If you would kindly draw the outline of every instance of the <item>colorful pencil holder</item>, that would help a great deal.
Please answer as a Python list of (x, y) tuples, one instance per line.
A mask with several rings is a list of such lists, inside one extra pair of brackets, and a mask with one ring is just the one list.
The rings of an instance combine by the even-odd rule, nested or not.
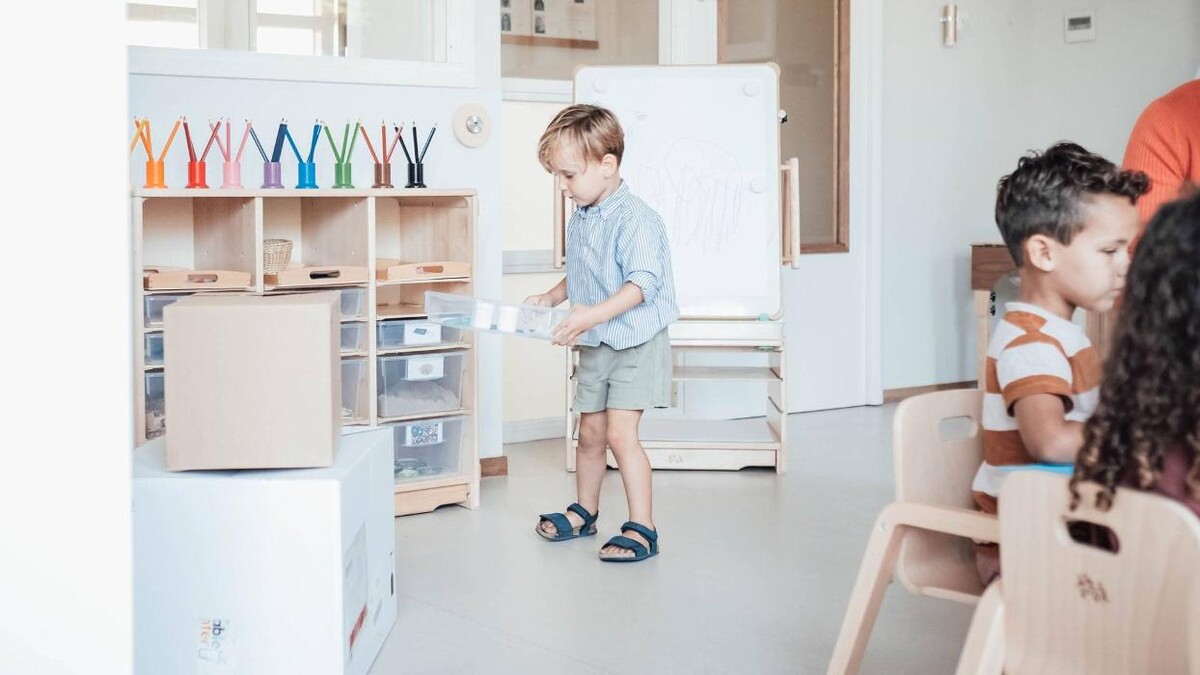
[(156, 161), (148, 160), (145, 165), (146, 179), (144, 188), (166, 188), (165, 179), (165, 168), (163, 160)]
[(352, 164), (348, 162), (343, 163), (335, 163), (335, 181), (333, 187), (338, 188), (352, 189), (354, 187), (352, 183)]
[(374, 181), (373, 188), (393, 188), (391, 181), (391, 163), (374, 163)]
[(263, 167), (263, 183), (262, 188), (267, 189), (282, 189), (284, 186), (281, 181), (282, 171), (280, 162), (264, 162)]
[(316, 180), (316, 167), (315, 162), (300, 162), (298, 165), (298, 178), (297, 189), (319, 189)]
[(188, 182), (185, 188), (194, 189), (204, 189), (208, 188), (206, 181), (206, 162), (198, 160), (196, 161), (189, 161), (187, 165), (188, 177)]
[(409, 188), (426, 188), (423, 178), (424, 166), (422, 162), (412, 163), (408, 163), (408, 184), (404, 187)]
[(222, 166), (223, 170), (223, 181), (221, 187), (227, 189), (238, 189), (242, 188), (241, 179), (241, 166), (239, 162), (224, 162)]

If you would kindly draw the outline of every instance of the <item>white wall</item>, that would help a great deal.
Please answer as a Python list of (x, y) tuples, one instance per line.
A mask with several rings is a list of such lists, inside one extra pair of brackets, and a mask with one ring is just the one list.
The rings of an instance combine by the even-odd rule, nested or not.
[[(2, 340), (4, 384), (16, 402), (5, 407), (0, 435), (4, 463), (0, 484), (0, 673), (128, 675), (132, 667), (132, 605), (130, 479), (132, 439), (132, 318), (129, 287), (130, 231), (125, 156), (130, 124), (125, 105), (124, 48), (111, 36), (120, 34), (125, 12), (122, 3), (78, 3), (65, 21), (63, 4), (35, 3), (22, 8), (22, 28), (0, 41), (0, 59), (15, 66), (5, 71), (5, 96), (29, 104), (6, 107), (0, 113), (4, 128), (11, 130), (5, 149), (21, 160), (20, 166), (1, 170), (9, 213), (4, 239), (6, 273), (21, 281), (6, 292), (7, 328)], [(94, 165), (87, 174), (64, 167), (57, 147)], [(46, 52), (69, 54), (71, 58), (37, 59)]]
[(1098, 0), (1083, 4), (1096, 10), (1097, 42), (1065, 44), (1062, 37), (1063, 13), (1080, 5), (1066, 0), (966, 0), (958, 3), (960, 16), (968, 18), (955, 48), (942, 47), (937, 20), (942, 3), (923, 0), (892, 0), (884, 3), (883, 74), (883, 385), (886, 389), (974, 379), (974, 342), (969, 285), (969, 245), (975, 241), (999, 241), (993, 218), (995, 183), (1025, 151), (1068, 138), (1119, 162), (1135, 117), (1150, 100), (1190, 77), (1200, 61), (1200, 5), (1193, 0)]
[[(480, 209), (477, 237), (476, 289), (481, 297), (497, 297), (501, 292), (501, 207), (499, 134), (494, 133), (488, 144), (475, 150), (458, 143), (451, 130), (454, 111), (468, 101), (485, 106), (494, 122), (500, 120), (498, 7), (490, 3), (476, 12), (476, 86), (472, 88), (420, 87), (139, 75), (129, 77), (129, 106), (132, 115), (151, 118), (155, 125), (155, 142), (161, 143), (170, 120), (186, 113), (195, 129), (205, 129), (205, 119), (228, 116), (237, 122), (246, 117), (259, 121), (259, 129), (274, 129), (280, 117), (287, 117), (301, 152), (306, 153), (312, 121), (319, 117), (338, 129), (349, 119), (376, 125), (380, 119), (418, 122), (423, 142), (426, 129), (435, 122), (440, 128), (426, 156), (425, 181), (430, 187), (468, 187), (478, 189)], [(478, 345), (480, 360), (480, 455), (485, 457), (502, 455), (501, 428), (502, 413), (500, 340), (494, 335), (480, 335)], [(167, 185), (181, 188), (186, 182), (186, 151), (181, 132), (167, 160)], [(355, 185), (369, 186), (372, 174), (371, 156), (358, 142), (353, 156)], [(327, 187), (333, 184), (333, 162), (327, 140), (317, 147), (318, 186)], [(243, 183), (250, 186), (261, 180), (261, 162), (251, 146), (243, 157)], [(295, 156), (286, 148), (283, 157), (284, 185), (294, 186), (296, 178)], [(403, 157), (398, 148), (393, 161), (393, 183), (404, 178)], [(137, 186), (145, 179), (140, 159), (130, 169), (130, 180)], [(220, 184), (220, 168), (210, 157), (209, 184)], [(271, 142), (260, 133), (265, 148)]]

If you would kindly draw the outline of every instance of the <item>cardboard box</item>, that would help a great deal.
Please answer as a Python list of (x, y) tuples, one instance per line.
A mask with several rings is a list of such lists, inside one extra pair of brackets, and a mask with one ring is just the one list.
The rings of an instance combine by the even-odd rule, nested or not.
[(135, 671), (139, 673), (253, 673), (257, 675), (311, 673), (366, 674), (396, 619), (393, 499), (393, 446), (391, 430), (376, 429), (342, 436), (336, 462), (332, 468), (262, 471), (167, 472), (163, 439), (154, 441), (134, 452), (133, 469)]
[(164, 308), (165, 404), (170, 419), (167, 437), (167, 470), (331, 467), (341, 426), (340, 293), (330, 292), (273, 296), (229, 295), (192, 296)]

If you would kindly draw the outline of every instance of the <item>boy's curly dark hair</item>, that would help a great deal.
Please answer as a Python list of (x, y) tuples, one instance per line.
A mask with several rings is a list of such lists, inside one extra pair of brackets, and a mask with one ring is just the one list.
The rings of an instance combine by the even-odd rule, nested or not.
[(1149, 179), (1143, 172), (1123, 171), (1114, 164), (1074, 143), (1060, 142), (1042, 153), (1033, 152), (1019, 159), (1016, 170), (1000, 179), (995, 210), (996, 222), (1005, 243), (1017, 267), (1024, 266), (1024, 243), (1031, 236), (1038, 234), (1047, 235), (1067, 246), (1083, 224), (1079, 207), (1088, 194), (1112, 194), (1126, 197), (1133, 203), (1149, 189)]
[(1138, 245), (1129, 272), (1112, 349), (1105, 368), (1098, 406), (1085, 428), (1085, 439), (1071, 483), (1072, 509), (1079, 503), (1078, 482), (1093, 481), (1102, 485), (1095, 506), (1106, 511), (1112, 504), (1115, 486), (1128, 482), (1144, 490), (1155, 485), (1161, 473), (1164, 453), (1175, 449), (1185, 452), (1190, 467), (1185, 481), (1191, 494), (1200, 499), (1200, 192), (1188, 198), (1165, 205), (1154, 217)]

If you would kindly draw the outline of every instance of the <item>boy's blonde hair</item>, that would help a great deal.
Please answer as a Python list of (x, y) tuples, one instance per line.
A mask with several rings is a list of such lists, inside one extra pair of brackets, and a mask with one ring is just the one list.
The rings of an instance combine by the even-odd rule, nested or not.
[(614, 155), (619, 165), (622, 158), (624, 146), (624, 133), (614, 114), (605, 108), (587, 104), (575, 104), (560, 111), (550, 123), (539, 141), (538, 160), (547, 171), (552, 171), (551, 160), (556, 148), (570, 146), (578, 149), (586, 160), (601, 161), (606, 154)]

